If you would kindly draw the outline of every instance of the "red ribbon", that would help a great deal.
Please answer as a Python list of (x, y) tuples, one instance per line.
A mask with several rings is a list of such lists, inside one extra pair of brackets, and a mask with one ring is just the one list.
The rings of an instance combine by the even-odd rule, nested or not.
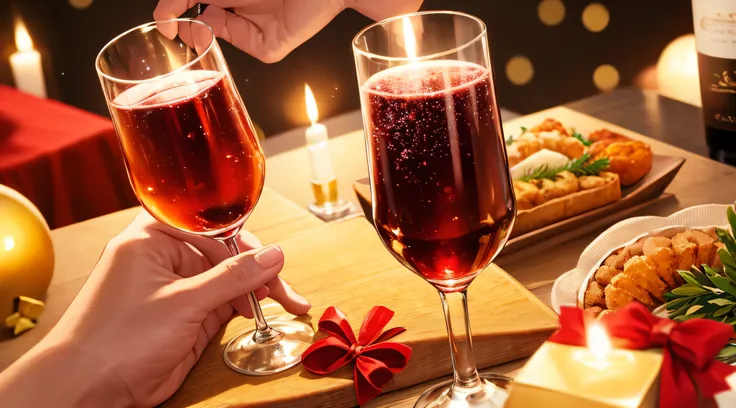
[[(704, 319), (693, 319), (680, 323), (654, 316), (646, 307), (639, 303), (634, 302), (616, 312), (604, 316), (600, 320), (617, 347), (631, 349), (663, 348), (663, 361), (661, 369), (660, 398), (660, 408), (689, 408), (698, 406), (698, 392), (703, 398), (712, 400), (715, 394), (731, 389), (725, 379), (729, 374), (736, 372), (736, 368), (714, 359), (735, 332), (731, 325)], [(560, 329), (548, 340), (558, 343), (583, 347), (587, 346), (585, 324), (594, 318), (581, 309), (570, 307), (562, 307), (560, 315)]]
[(302, 355), (302, 364), (310, 372), (320, 375), (328, 374), (355, 360), (354, 373), (354, 382), (358, 403), (362, 405), (379, 395), (384, 386), (393, 378), (394, 374), (403, 370), (411, 357), (411, 348), (405, 345), (386, 341), (405, 331), (404, 327), (397, 327), (381, 332), (394, 315), (393, 311), (382, 306), (373, 307), (364, 320), (357, 340), (345, 315), (338, 309), (331, 306), (325, 311), (318, 324), (320, 330), (330, 335), (312, 344)]

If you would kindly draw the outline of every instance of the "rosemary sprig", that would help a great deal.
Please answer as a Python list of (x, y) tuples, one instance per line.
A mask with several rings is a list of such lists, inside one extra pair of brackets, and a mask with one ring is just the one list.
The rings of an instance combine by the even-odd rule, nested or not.
[[(505, 142), (507, 146), (511, 146), (513, 144), (514, 140), (514, 136), (512, 134), (505, 139)], [(528, 129), (526, 127), (522, 126), (520, 127), (521, 131), (521, 134), (518, 136), (520, 136), (526, 133)]]
[(582, 134), (578, 132), (574, 129), (572, 129), (572, 137), (573, 137), (579, 140), (585, 147), (590, 147), (593, 143), (593, 142), (585, 138)]
[(532, 180), (547, 179), (554, 180), (558, 173), (568, 171), (577, 176), (590, 176), (597, 175), (608, 168), (610, 164), (609, 159), (602, 158), (586, 164), (591, 157), (586, 153), (581, 157), (570, 162), (565, 165), (554, 168), (550, 168), (545, 165), (538, 168), (524, 175), (520, 180), (528, 182)]
[[(664, 295), (667, 303), (657, 310), (665, 309), (669, 318), (680, 322), (695, 318), (703, 318), (717, 321), (736, 326), (736, 240), (733, 234), (736, 229), (736, 213), (731, 206), (727, 210), (727, 218), (729, 222), (731, 231), (718, 228), (716, 231), (719, 241), (725, 244), (724, 248), (719, 249), (717, 253), (724, 266), (720, 268), (713, 268), (705, 264), (699, 267), (693, 266), (690, 271), (678, 271), (686, 283)], [(717, 358), (722, 361), (731, 364), (736, 363), (736, 342), (732, 342), (721, 351)]]

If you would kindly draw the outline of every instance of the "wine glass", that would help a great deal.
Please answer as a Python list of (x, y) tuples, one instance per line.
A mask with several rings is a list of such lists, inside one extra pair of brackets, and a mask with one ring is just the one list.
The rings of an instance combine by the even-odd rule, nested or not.
[[(156, 219), (176, 229), (221, 241), (233, 256), (240, 252), (235, 237), (258, 201), (263, 188), (265, 172), (265, 159), (254, 129), (211, 28), (203, 22), (189, 19), (175, 19), (144, 24), (125, 32), (108, 43), (97, 56), (96, 67), (122, 150), (130, 182), (142, 206)], [(311, 343), (314, 331), (310, 325), (296, 321), (267, 322), (255, 295), (251, 293), (247, 297), (255, 318), (255, 329), (239, 334), (226, 345), (223, 358), (229, 367), (238, 372), (251, 375), (268, 375), (278, 373), (299, 363), (301, 354)]]
[(405, 266), (438, 289), (445, 315), (455, 379), (425, 392), (416, 403), (415, 407), (499, 407), (505, 402), (506, 391), (492, 382), (501, 378), (479, 376), (474, 361), (466, 291), (473, 280), (497, 255), (507, 240), (515, 219), (516, 205), (509, 173), (501, 122), (495, 96), (485, 24), (476, 17), (457, 12), (435, 11), (398, 16), (369, 26), (354, 38), (353, 47), (360, 90), (372, 195), (372, 211), (375, 228), (387, 249)]

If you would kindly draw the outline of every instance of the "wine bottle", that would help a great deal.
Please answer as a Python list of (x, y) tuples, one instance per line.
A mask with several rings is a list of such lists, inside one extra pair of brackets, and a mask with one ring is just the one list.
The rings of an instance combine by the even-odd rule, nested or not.
[(692, 0), (694, 29), (698, 59), (699, 75), (706, 140), (711, 158), (736, 166), (736, 0)]

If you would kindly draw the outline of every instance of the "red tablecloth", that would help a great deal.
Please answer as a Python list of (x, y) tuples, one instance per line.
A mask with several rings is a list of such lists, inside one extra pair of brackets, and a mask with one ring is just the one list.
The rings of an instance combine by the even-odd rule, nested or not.
[(15, 189), (32, 201), (44, 215), (51, 228), (56, 228), (133, 206), (138, 204), (127, 179), (120, 150), (112, 124), (108, 119), (52, 100), (41, 99), (19, 92), (13, 88), (0, 85), (0, 183)]

